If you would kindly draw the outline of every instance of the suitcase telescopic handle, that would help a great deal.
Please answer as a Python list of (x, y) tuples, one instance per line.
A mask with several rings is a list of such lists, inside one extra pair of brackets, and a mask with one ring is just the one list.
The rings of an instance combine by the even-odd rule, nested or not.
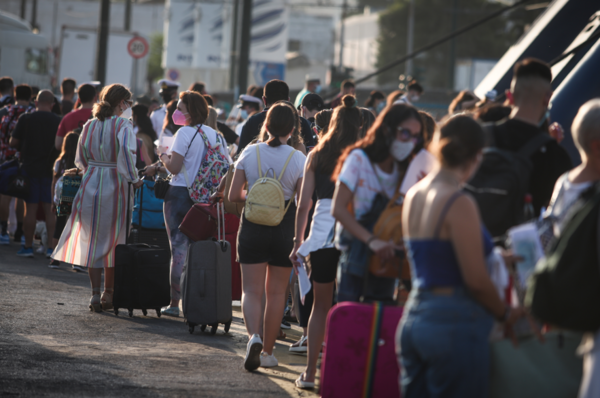
[(219, 202), (216, 204), (217, 214), (217, 226), (218, 240), (222, 245), (223, 249), (224, 248), (225, 236), (225, 221), (224, 214), (225, 214), (223, 202)]

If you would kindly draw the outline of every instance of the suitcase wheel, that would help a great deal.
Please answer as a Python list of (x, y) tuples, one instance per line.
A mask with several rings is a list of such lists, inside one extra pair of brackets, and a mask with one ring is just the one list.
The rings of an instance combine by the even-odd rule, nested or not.
[(215, 324), (211, 325), (211, 328), (210, 333), (211, 335), (215, 335), (218, 328), (218, 324)]
[(115, 317), (116, 316), (120, 315), (119, 314), (119, 309), (115, 307), (114, 310)]
[(160, 318), (161, 316), (161, 312), (160, 308), (156, 308), (158, 309), (155, 309), (157, 316), (158, 317)]
[(189, 333), (192, 334), (193, 334), (195, 327), (193, 326), (189, 326)]
[(142, 309), (142, 312), (144, 316), (147, 316), (147, 310), (146, 309)]
[(231, 324), (231, 320), (230, 322), (226, 323), (224, 327), (224, 332), (227, 333), (229, 332)]
[(129, 309), (128, 312), (130, 318), (134, 317), (133, 316), (133, 309)]
[(207, 325), (203, 324), (204, 325), (201, 325), (200, 329), (203, 333), (206, 329)]

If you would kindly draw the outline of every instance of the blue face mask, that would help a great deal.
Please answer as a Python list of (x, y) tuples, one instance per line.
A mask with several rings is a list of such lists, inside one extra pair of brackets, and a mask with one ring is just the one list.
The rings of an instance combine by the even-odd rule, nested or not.
[(322, 88), (321, 85), (317, 85), (315, 88), (315, 92), (316, 94), (320, 94)]
[(541, 128), (545, 121), (549, 119), (550, 117), (550, 111), (548, 108), (545, 113), (541, 119), (538, 123), (538, 128)]
[(376, 108), (376, 112), (379, 114), (385, 107), (386, 103), (383, 101), (379, 103)]
[(248, 112), (244, 109), (242, 109), (241, 112), (241, 116), (244, 120), (248, 118)]

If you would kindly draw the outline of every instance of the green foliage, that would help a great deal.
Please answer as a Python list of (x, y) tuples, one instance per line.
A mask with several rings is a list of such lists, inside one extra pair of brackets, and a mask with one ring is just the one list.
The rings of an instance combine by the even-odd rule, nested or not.
[(156, 33), (151, 35), (150, 40), (150, 46), (148, 60), (147, 74), (147, 78), (149, 82), (153, 82), (163, 77), (164, 75), (164, 69), (161, 65), (162, 58), (163, 44), (163, 33)]
[[(521, 35), (525, 26), (539, 14), (521, 10), (496, 18), (472, 30), (457, 37), (454, 41), (454, 50), (452, 40), (416, 57), (413, 62), (415, 76), (428, 88), (452, 88), (453, 76), (453, 62), (462, 58), (499, 59), (504, 53)], [(487, 0), (415, 0), (414, 50), (417, 49), (476, 21), (505, 6)], [(382, 67), (406, 54), (408, 13), (409, 0), (394, 0), (393, 4), (380, 15), (379, 52), (377, 66)], [(398, 83), (398, 76), (405, 72), (405, 64), (401, 64), (379, 75), (377, 80), (381, 84)]]

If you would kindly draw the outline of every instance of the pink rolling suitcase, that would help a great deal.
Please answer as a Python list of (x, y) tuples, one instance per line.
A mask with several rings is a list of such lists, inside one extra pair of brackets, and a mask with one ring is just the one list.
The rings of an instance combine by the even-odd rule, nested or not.
[(323, 398), (368, 398), (400, 398), (399, 380), (400, 372), (395, 351), (395, 335), (404, 307), (384, 306), (379, 303), (368, 304), (349, 302), (343, 302), (333, 307), (328, 315), (324, 351), (321, 366), (320, 392)]

